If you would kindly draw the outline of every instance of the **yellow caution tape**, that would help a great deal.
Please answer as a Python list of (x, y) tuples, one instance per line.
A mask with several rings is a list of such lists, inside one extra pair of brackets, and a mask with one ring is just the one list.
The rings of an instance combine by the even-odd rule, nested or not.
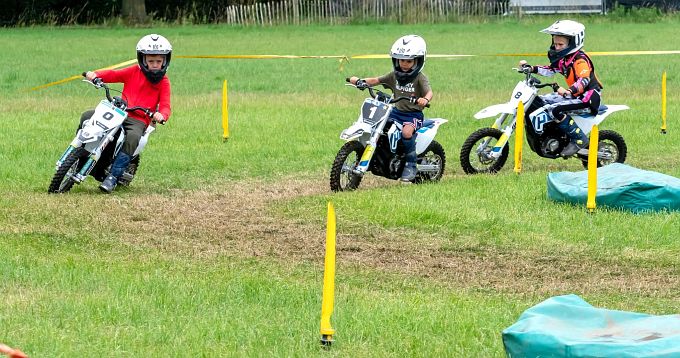
[[(175, 56), (175, 58), (198, 59), (309, 59), (307, 58), (324, 59), (332, 58), (339, 59), (340, 65), (339, 70), (342, 71), (344, 67), (344, 62), (348, 63), (350, 59), (384, 59), (389, 58), (389, 54), (366, 54), (362, 55), (347, 56), (343, 55), (238, 55), (193, 55)], [(669, 50), (665, 51), (621, 51), (599, 52), (586, 52), (591, 56), (620, 56), (643, 55), (661, 55), (680, 54), (680, 50)], [(547, 55), (544, 53), (516, 53), (512, 54), (505, 54), (481, 55), (482, 56), (511, 57), (542, 57)], [(29, 89), (30, 90), (36, 90), (52, 86), (81, 78), (79, 74), (64, 79)], [(452, 54), (429, 54), (428, 58), (450, 58), (475, 57), (479, 55)], [(131, 64), (138, 60), (130, 60), (100, 69), (99, 70), (113, 69)]]
[[(76, 79), (83, 78), (82, 75), (75, 75), (70, 77), (57, 81), (43, 85), (31, 88), (29, 91), (37, 90), (59, 84), (71, 81)], [(131, 64), (137, 61), (138, 60), (131, 60), (103, 68), (97, 70), (102, 70), (113, 69)]]
[[(661, 55), (676, 54), (680, 54), (680, 50), (670, 50), (668, 51), (619, 51), (597, 52), (593, 52), (587, 51), (586, 53), (590, 56), (618, 56), (641, 55)], [(528, 53), (520, 54), (517, 53), (513, 54), (497, 54), (489, 55), (487, 56), (508, 57), (541, 57), (546, 56), (546, 53)]]
[(175, 56), (175, 58), (191, 58), (214, 59), (283, 59), (306, 58), (332, 58), (347, 59), (347, 56), (341, 55), (278, 55), (187, 55), (183, 56)]

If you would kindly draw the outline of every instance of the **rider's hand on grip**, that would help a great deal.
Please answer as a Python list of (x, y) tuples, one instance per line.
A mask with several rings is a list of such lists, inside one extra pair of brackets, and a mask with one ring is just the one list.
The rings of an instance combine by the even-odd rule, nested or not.
[(428, 108), (430, 107), (429, 102), (430, 102), (427, 98), (421, 97), (417, 98), (415, 97), (411, 97), (411, 102), (413, 103), (414, 101), (419, 107), (423, 108), (427, 107)]
[(100, 88), (102, 87), (104, 83), (102, 79), (97, 77), (95, 77), (92, 81), (92, 82), (96, 88)]
[(365, 80), (361, 79), (360, 79), (356, 81), (356, 87), (361, 90), (363, 90), (369, 87), (369, 86)]

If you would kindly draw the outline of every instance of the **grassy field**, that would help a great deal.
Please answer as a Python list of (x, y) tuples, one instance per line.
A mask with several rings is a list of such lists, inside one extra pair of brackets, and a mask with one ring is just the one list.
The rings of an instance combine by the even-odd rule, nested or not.
[[(32, 356), (311, 356), (317, 355), (503, 357), (501, 331), (512, 324), (524, 310), (554, 295), (576, 293), (595, 306), (657, 314), (675, 314), (680, 310), (679, 213), (633, 214), (600, 207), (592, 216), (584, 208), (550, 202), (546, 193), (546, 175), (551, 172), (583, 170), (577, 161), (547, 160), (525, 151), (522, 175), (513, 174), (511, 160), (498, 175), (465, 176), (457, 161), (461, 144), (471, 132), (492, 122), (474, 120), (472, 115), (485, 106), (506, 101), (519, 76), (510, 69), (521, 58), (492, 56), (505, 53), (545, 53), (549, 36), (537, 32), (555, 19), (537, 18), (523, 21), (422, 26), (377, 25), (241, 28), (215, 26), (142, 28), (46, 28), (0, 29), (0, 250), (0, 342), (20, 348)], [(425, 68), (436, 95), (427, 116), (449, 118), (437, 135), (448, 155), (445, 178), (435, 185), (405, 186), (368, 176), (357, 192), (330, 194), (328, 179), (331, 163), (342, 142), (337, 135), (355, 119), (365, 94), (344, 86), (344, 77), (381, 75), (390, 69), (389, 59), (352, 60), (341, 67), (337, 59), (224, 60), (180, 58), (176, 56), (241, 54), (332, 55), (385, 54), (397, 36), (417, 32), (427, 40), (429, 54), (475, 54), (479, 58), (429, 59)], [(173, 85), (173, 117), (154, 133), (132, 186), (104, 196), (91, 178), (65, 195), (46, 194), (55, 163), (72, 138), (80, 113), (96, 104), (104, 94), (77, 80), (33, 92), (27, 89), (134, 58), (135, 41), (151, 31), (168, 36), (176, 51), (169, 74)], [(621, 132), (629, 147), (629, 165), (680, 177), (677, 119), (680, 115), (680, 59), (676, 56), (594, 56), (595, 67), (605, 86), (604, 103), (629, 105), (632, 110), (616, 113), (600, 127)], [(680, 30), (677, 20), (653, 24), (609, 23), (600, 17), (580, 19), (587, 25), (586, 51), (679, 50), (668, 39)], [(325, 353), (318, 345), (327, 201), (334, 202), (338, 216), (338, 245), (333, 348)], [(221, 142), (221, 85), (229, 80), (231, 139)], [(659, 134), (661, 72), (667, 71), (669, 134)], [(525, 58), (532, 63), (546, 63), (545, 56)]]

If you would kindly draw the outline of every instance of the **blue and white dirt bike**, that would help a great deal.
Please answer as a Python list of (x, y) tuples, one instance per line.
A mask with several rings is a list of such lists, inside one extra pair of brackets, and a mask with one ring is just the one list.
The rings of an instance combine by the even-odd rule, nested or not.
[[(394, 103), (405, 100), (413, 102), (413, 98), (405, 97), (395, 98), (391, 95), (368, 87), (371, 98), (366, 98), (363, 103), (359, 117), (355, 123), (341, 133), (340, 138), (346, 142), (337, 153), (332, 166), (330, 176), (330, 187), (332, 191), (350, 191), (358, 188), (364, 175), (369, 171), (375, 175), (398, 181), (401, 176), (405, 163), (404, 147), (401, 138), (402, 126), (388, 118)], [(447, 119), (433, 118), (425, 120), (422, 128), (418, 130), (416, 135), (417, 173), (414, 183), (433, 182), (440, 180), (444, 172), (446, 160), (444, 149), (434, 138), (440, 125), (447, 122)]]
[[(112, 161), (121, 149), (125, 138), (125, 134), (122, 125), (129, 112), (139, 111), (152, 118), (154, 113), (151, 109), (140, 107), (128, 107), (125, 100), (117, 96), (112, 97), (110, 93), (111, 89), (99, 78), (95, 78), (92, 82), (84, 80), (98, 88), (104, 88), (107, 96), (97, 106), (92, 117), (84, 122), (82, 128), (78, 130), (75, 137), (56, 164), (56, 170), (48, 189), (48, 193), (66, 193), (76, 184), (83, 182), (91, 174), (97, 181), (103, 181), (108, 174)], [(136, 173), (139, 163), (139, 155), (148, 141), (149, 136), (155, 129), (155, 120), (152, 124), (148, 126), (138, 146), (128, 167), (118, 183), (122, 185), (129, 185)]]
[[(581, 160), (583, 166), (587, 168), (589, 149), (581, 149), (571, 157), (561, 157), (560, 153), (569, 142), (568, 137), (542, 108), (545, 104), (542, 98), (538, 95), (539, 89), (550, 86), (555, 92), (559, 86), (555, 83), (542, 84), (541, 81), (531, 75), (529, 68), (515, 69), (517, 72), (525, 74), (525, 78), (515, 86), (509, 102), (486, 107), (473, 116), (478, 119), (498, 116), (492, 126), (475, 131), (465, 140), (460, 153), (460, 163), (465, 173), (470, 174), (499, 172), (506, 162), (509, 150), (508, 141), (515, 131), (517, 106), (521, 100), (524, 104), (525, 112), (524, 125), (526, 138), (531, 150), (542, 157), (552, 159), (561, 158), (568, 159), (574, 157)], [(610, 130), (600, 130), (598, 140), (597, 167), (617, 162), (623, 164), (627, 155), (627, 147), (623, 137), (617, 132)], [(609, 114), (630, 108), (625, 105), (601, 105), (597, 116), (589, 113), (570, 114), (585, 134), (589, 135), (593, 125), (599, 125)], [(500, 130), (505, 123), (505, 128)]]

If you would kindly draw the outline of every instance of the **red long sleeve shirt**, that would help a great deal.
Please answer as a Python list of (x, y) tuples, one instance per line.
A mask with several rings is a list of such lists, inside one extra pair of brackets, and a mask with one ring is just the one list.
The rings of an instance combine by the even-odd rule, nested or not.
[[(129, 107), (139, 106), (149, 108), (162, 114), (167, 121), (171, 114), (171, 84), (166, 74), (159, 83), (153, 84), (147, 79), (138, 65), (134, 65), (129, 67), (118, 70), (106, 70), (96, 71), (96, 75), (102, 79), (105, 83), (123, 83), (122, 97), (127, 101)], [(129, 117), (139, 120), (149, 125), (151, 120), (139, 111), (129, 113)]]

